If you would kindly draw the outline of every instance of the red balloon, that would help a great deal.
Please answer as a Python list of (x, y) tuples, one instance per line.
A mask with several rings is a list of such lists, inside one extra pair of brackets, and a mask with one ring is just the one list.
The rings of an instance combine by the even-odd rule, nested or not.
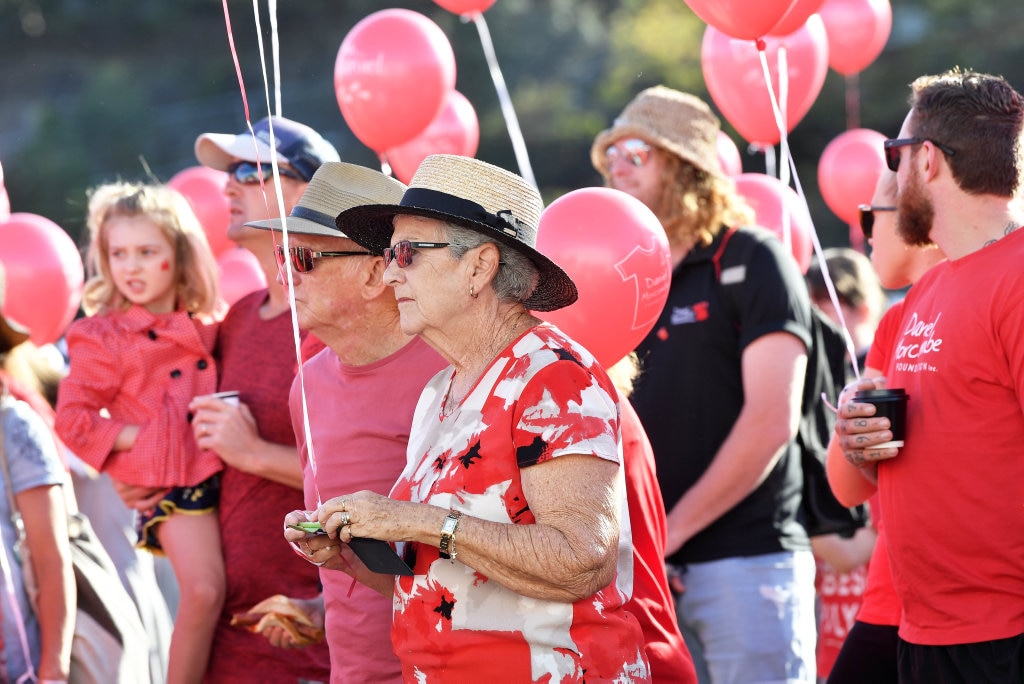
[[(701, 60), (705, 81), (712, 99), (725, 117), (748, 142), (769, 145), (779, 143), (781, 137), (774, 115), (758, 52), (753, 42), (733, 39), (709, 25), (706, 30), (702, 41)], [(767, 58), (773, 89), (778, 99), (780, 91), (779, 52), (785, 46), (786, 74), (788, 95), (784, 109), (788, 133), (807, 113), (820, 92), (828, 71), (828, 42), (821, 18), (812, 15), (799, 30), (785, 37), (768, 36), (765, 40)]]
[(373, 13), (356, 24), (345, 37), (337, 55), (334, 74), (334, 86), (341, 113), (356, 137), (369, 147), (379, 153), (408, 141), (420, 134), (436, 116), (450, 91), (454, 89), (456, 69), (453, 50), (443, 31), (426, 16), (407, 9), (387, 9)]
[(249, 250), (241, 247), (234, 247), (227, 250), (217, 257), (217, 261), (219, 268), (219, 284), (221, 296), (229, 306), (249, 293), (266, 288), (267, 284), (266, 278), (258, 260)]
[(878, 180), (885, 167), (883, 148), (884, 134), (868, 129), (852, 129), (839, 134), (825, 148), (820, 158), (818, 168), (818, 182), (820, 191), (827, 206), (844, 222), (852, 224), (859, 222), (858, 205), (870, 203)]
[(717, 138), (717, 154), (723, 171), (726, 175), (733, 176), (742, 173), (742, 159), (738, 148), (731, 138), (723, 131), (719, 130)]
[(460, 15), (476, 12), (483, 12), (494, 4), (495, 0), (435, 0), (436, 3), (443, 8)]
[(201, 224), (212, 252), (216, 256), (235, 245), (227, 236), (227, 231), (230, 221), (230, 203), (223, 191), (227, 181), (227, 173), (204, 166), (194, 166), (180, 171), (169, 180), (167, 185), (185, 196)]
[(812, 236), (814, 228), (809, 215), (802, 206), (802, 202), (797, 192), (775, 177), (758, 173), (745, 173), (734, 178), (739, 192), (755, 210), (757, 224), (774, 232), (784, 243), (788, 242), (792, 254), (802, 273), (806, 273), (811, 261), (813, 251)]
[(757, 0), (753, 2), (749, 0), (686, 0), (686, 4), (703, 20), (720, 31), (735, 38), (752, 40), (763, 37), (784, 17), (797, 0)]
[(892, 24), (892, 10), (889, 0), (826, 0), (822, 6), (819, 13), (825, 25), (829, 44), (829, 65), (842, 75), (849, 75), (858, 73), (871, 64), (881, 53), (890, 35)]
[(535, 314), (558, 327), (588, 349), (603, 366), (610, 367), (635, 348), (655, 324), (666, 302), (671, 281), (671, 259), (667, 238), (658, 219), (642, 202), (619, 190), (593, 187), (572, 191), (552, 202), (541, 215), (536, 248), (560, 266), (572, 277), (579, 291), (579, 299), (573, 304), (560, 310)]
[(79, 310), (84, 284), (84, 268), (80, 254), (72, 238), (55, 223), (44, 217), (28, 213), (14, 213), (0, 225), (0, 262), (5, 267), (6, 287), (3, 315), (29, 329), (31, 341), (38, 346), (55, 342), (60, 338)]
[(797, 0), (791, 8), (773, 28), (769, 33), (775, 36), (782, 36), (790, 34), (802, 27), (808, 18), (819, 10), (825, 0)]
[(408, 184), (423, 159), (432, 154), (441, 153), (472, 157), (476, 154), (479, 141), (479, 126), (476, 112), (467, 98), (454, 89), (449, 94), (437, 117), (430, 123), (424, 131), (410, 141), (389, 150), (385, 153), (385, 157), (395, 176), (404, 183)]

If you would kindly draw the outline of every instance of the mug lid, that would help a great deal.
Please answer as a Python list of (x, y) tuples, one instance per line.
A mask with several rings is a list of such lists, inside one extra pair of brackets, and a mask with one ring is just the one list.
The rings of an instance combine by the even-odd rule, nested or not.
[(861, 390), (855, 393), (855, 398), (864, 399), (902, 398), (906, 397), (909, 398), (905, 390), (901, 388), (885, 388), (883, 389), (877, 389)]

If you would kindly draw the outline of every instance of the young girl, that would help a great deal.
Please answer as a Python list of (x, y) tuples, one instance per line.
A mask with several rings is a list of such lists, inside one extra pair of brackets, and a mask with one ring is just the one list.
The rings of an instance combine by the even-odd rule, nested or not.
[(217, 291), (217, 266), (200, 225), (183, 195), (163, 186), (115, 183), (98, 187), (91, 195), (87, 224), (90, 234), (83, 308), (89, 316), (74, 323), (66, 333), (71, 370), (59, 387), (56, 426), (59, 436), (83, 461), (121, 482), (141, 487), (170, 488), (156, 506), (138, 516), (139, 546), (167, 554), (179, 583), (180, 597), (169, 653), (168, 684), (199, 683), (208, 662), (212, 635), (224, 598), (224, 573), (217, 513), (221, 461), (211, 452), (197, 448), (187, 407), (192, 397), (216, 391), (217, 371), (211, 355), (223, 306)]

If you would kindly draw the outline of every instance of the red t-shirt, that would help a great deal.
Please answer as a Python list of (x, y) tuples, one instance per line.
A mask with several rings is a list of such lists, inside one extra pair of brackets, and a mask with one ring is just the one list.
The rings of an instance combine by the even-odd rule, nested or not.
[[(329, 681), (329, 655), (326, 643), (300, 649), (283, 649), (272, 646), (264, 636), (230, 626), (230, 617), (277, 593), (308, 599), (320, 594), (318, 569), (294, 555), (281, 534), (284, 517), (290, 512), (303, 507), (302, 491), (227, 466), (223, 473), (219, 513), (227, 583), (226, 601), (215, 631), (208, 669), (204, 681), (208, 684), (239, 684), (293, 682), (300, 678)], [(264, 289), (235, 302), (222, 324), (217, 354), (221, 369), (220, 390), (236, 390), (253, 415), (261, 438), (279, 444), (296, 445), (287, 408), (288, 394), (298, 366), (289, 311), (267, 321), (258, 316), (267, 294)], [(310, 335), (304, 344), (312, 347), (303, 358), (324, 347)]]
[(1018, 230), (972, 254), (933, 266), (907, 293), (886, 375), (891, 387), (903, 387), (908, 394), (906, 443), (897, 457), (879, 464), (879, 488), (894, 584), (904, 606), (899, 635), (908, 642), (925, 645), (959, 644), (1007, 638), (1024, 633), (1024, 463), (1024, 305), (1024, 230)]

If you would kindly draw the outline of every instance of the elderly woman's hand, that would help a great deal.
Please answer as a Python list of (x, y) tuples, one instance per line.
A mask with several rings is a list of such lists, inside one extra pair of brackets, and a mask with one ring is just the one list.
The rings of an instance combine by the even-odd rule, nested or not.
[(874, 417), (877, 409), (872, 404), (856, 402), (853, 397), (859, 390), (884, 389), (886, 381), (884, 377), (862, 379), (846, 386), (840, 395), (835, 432), (837, 441), (847, 460), (855, 466), (874, 472), (879, 461), (894, 458), (898, 453), (898, 447), (879, 448), (875, 446), (893, 440), (889, 420), (884, 417)]
[(405, 539), (396, 510), (404, 504), (371, 491), (361, 491), (331, 499), (323, 503), (318, 510), (315, 517), (330, 536), (346, 543), (354, 537), (361, 537), (381, 539), (388, 541), (400, 541)]
[(331, 562), (339, 556), (341, 546), (339, 542), (331, 538), (324, 532), (312, 532), (291, 527), (315, 521), (314, 512), (296, 510), (288, 514), (284, 520), (283, 534), (285, 539), (291, 546), (294, 552), (317, 567), (326, 566), (333, 570), (344, 566), (343, 561)]

